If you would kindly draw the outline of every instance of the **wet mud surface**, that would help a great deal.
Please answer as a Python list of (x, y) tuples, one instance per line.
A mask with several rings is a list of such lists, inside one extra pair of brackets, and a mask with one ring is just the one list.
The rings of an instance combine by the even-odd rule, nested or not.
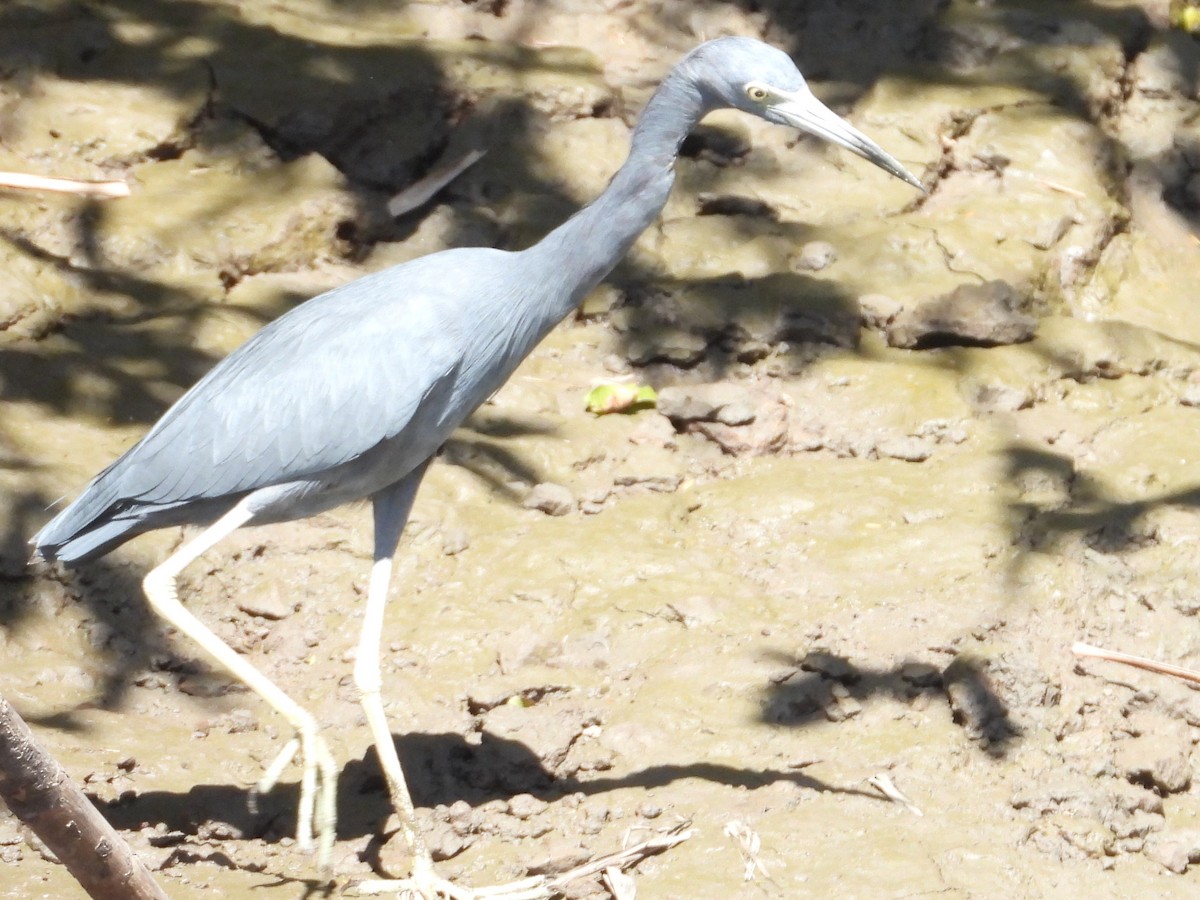
[[(147, 613), (139, 578), (184, 536), (157, 532), (74, 572), (26, 564), (28, 536), (217, 359), (294, 303), (359, 274), (452, 245), (524, 246), (598, 192), (623, 158), (633, 117), (669, 64), (701, 40), (727, 32), (764, 36), (795, 55), (817, 92), (925, 180), (925, 197), (854, 157), (731, 112), (714, 115), (686, 145), (670, 205), (621, 266), (448, 444), (426, 479), (400, 553), (383, 646), (385, 701), (429, 841), (446, 875), (476, 885), (562, 867), (689, 821), (696, 836), (633, 870), (640, 897), (1193, 897), (1200, 863), (1200, 694), (1164, 677), (1071, 657), (1075, 640), (1199, 667), (1200, 327), (1193, 273), (1200, 269), (1200, 43), (1167, 27), (1166, 2), (807, 4), (504, 2), (12, 3), (0, 8), (0, 170), (132, 181), (133, 197), (110, 203), (27, 194), (0, 195), (0, 390), (0, 639), (4, 693), (152, 867), (172, 898), (338, 896), (358, 880), (407, 869), (350, 677), (371, 556), (365, 507), (236, 534), (184, 574), (188, 606), (314, 712), (343, 767), (332, 882), (294, 844), (295, 776), (251, 808), (250, 790), (287, 735), (281, 721)], [(8, 816), (0, 819), (0, 896), (80, 896), (67, 874)], [(489, 153), (423, 208), (392, 221), (384, 209), (391, 194), (476, 147)], [(659, 408), (597, 418), (583, 410), (591, 386), (624, 378), (660, 389)], [(887, 799), (867, 780), (884, 773), (923, 815)], [(595, 880), (571, 896), (609, 896)]]

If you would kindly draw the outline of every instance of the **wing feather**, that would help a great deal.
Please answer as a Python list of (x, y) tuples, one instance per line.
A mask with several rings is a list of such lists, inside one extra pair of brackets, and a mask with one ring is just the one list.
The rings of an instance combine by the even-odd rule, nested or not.
[(270, 325), (215, 367), (166, 413), (144, 439), (115, 464), (121, 476), (120, 494), (150, 505), (242, 493), (266, 486), (312, 476), (354, 459), (406, 428), (431, 390), (460, 364), (452, 324), (439, 307), (438, 291), (421, 291), (414, 297), (412, 284), (405, 278), (406, 300), (387, 297), (390, 271), (355, 282), (352, 294), (338, 288), (305, 304)]
[[(142, 516), (317, 476), (364, 455), (386, 441), (401, 466), (433, 452), (472, 409), (506, 377), (506, 360), (479, 359), (478, 337), (490, 325), (483, 319), (505, 309), (520, 279), (510, 266), (513, 255), (486, 247), (446, 251), (370, 275), (307, 301), (267, 326), (219, 364), (173, 405), (138, 443), (91, 481), (80, 496), (41, 530), (34, 541), (45, 552), (75, 559), (112, 548), (124, 533), (136, 533)], [(122, 520), (124, 530), (109, 526)]]

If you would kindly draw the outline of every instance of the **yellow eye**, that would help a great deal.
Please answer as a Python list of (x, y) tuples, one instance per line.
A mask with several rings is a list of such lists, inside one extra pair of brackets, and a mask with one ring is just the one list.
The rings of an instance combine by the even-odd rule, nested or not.
[(751, 84), (746, 87), (746, 93), (749, 98), (756, 102), (763, 102), (768, 98), (769, 94), (768, 90), (764, 87), (757, 84)]

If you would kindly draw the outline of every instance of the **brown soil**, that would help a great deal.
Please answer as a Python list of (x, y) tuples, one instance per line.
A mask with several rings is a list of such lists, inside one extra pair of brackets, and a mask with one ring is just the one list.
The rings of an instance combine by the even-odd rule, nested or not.
[[(362, 273), (451, 245), (523, 246), (595, 194), (622, 159), (634, 114), (671, 61), (704, 38), (728, 32), (762, 36), (793, 53), (820, 93), (927, 181), (927, 197), (850, 155), (733, 113), (714, 115), (686, 147), (671, 204), (621, 267), (449, 444), (424, 484), (401, 553), (384, 643), (385, 699), (428, 837), (446, 875), (479, 885), (586, 858), (687, 820), (697, 835), (633, 870), (641, 897), (1187, 897), (1200, 889), (1200, 694), (1164, 677), (1071, 657), (1076, 639), (1200, 667), (1200, 579), (1191, 556), (1200, 537), (1200, 328), (1193, 274), (1200, 270), (1200, 43), (1168, 27), (1166, 1), (1098, 0), (1070, 4), (512, 0), (493, 2), (16, 2), (0, 8), (0, 169), (132, 181), (134, 197), (110, 203), (27, 194), (0, 196), (0, 390), (0, 635), (5, 693), (177, 897), (296, 898), (328, 894), (406, 865), (349, 676), (369, 564), (369, 514), (361, 508), (237, 534), (185, 574), (187, 603), (316, 714), (343, 767), (332, 885), (294, 845), (294, 777), (250, 811), (249, 791), (285, 737), (280, 720), (147, 613), (138, 581), (183, 535), (158, 532), (73, 572), (25, 564), (29, 534), (230, 348), (297, 301)], [(79, 888), (9, 816), (0, 819), (0, 897), (76, 897)], [(384, 212), (388, 196), (475, 146), (489, 154), (425, 207), (394, 222)], [(591, 386), (627, 377), (665, 390), (661, 408), (599, 418), (583, 410)], [(887, 800), (866, 780), (882, 772), (924, 813)], [(573, 896), (608, 896), (589, 880)]]

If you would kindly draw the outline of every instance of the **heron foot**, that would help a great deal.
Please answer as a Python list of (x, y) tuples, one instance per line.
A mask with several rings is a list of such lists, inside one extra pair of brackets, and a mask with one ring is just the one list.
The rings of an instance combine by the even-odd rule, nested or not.
[(325, 741), (317, 733), (315, 721), (310, 720), (299, 724), (297, 734), (286, 743), (269, 766), (251, 794), (251, 808), (255, 806), (257, 797), (273, 789), (284, 771), (299, 753), (302, 771), (298, 806), (296, 839), (300, 849), (305, 852), (313, 851), (315, 830), (318, 864), (322, 869), (328, 866), (336, 833), (336, 792), (338, 773), (336, 765)]

